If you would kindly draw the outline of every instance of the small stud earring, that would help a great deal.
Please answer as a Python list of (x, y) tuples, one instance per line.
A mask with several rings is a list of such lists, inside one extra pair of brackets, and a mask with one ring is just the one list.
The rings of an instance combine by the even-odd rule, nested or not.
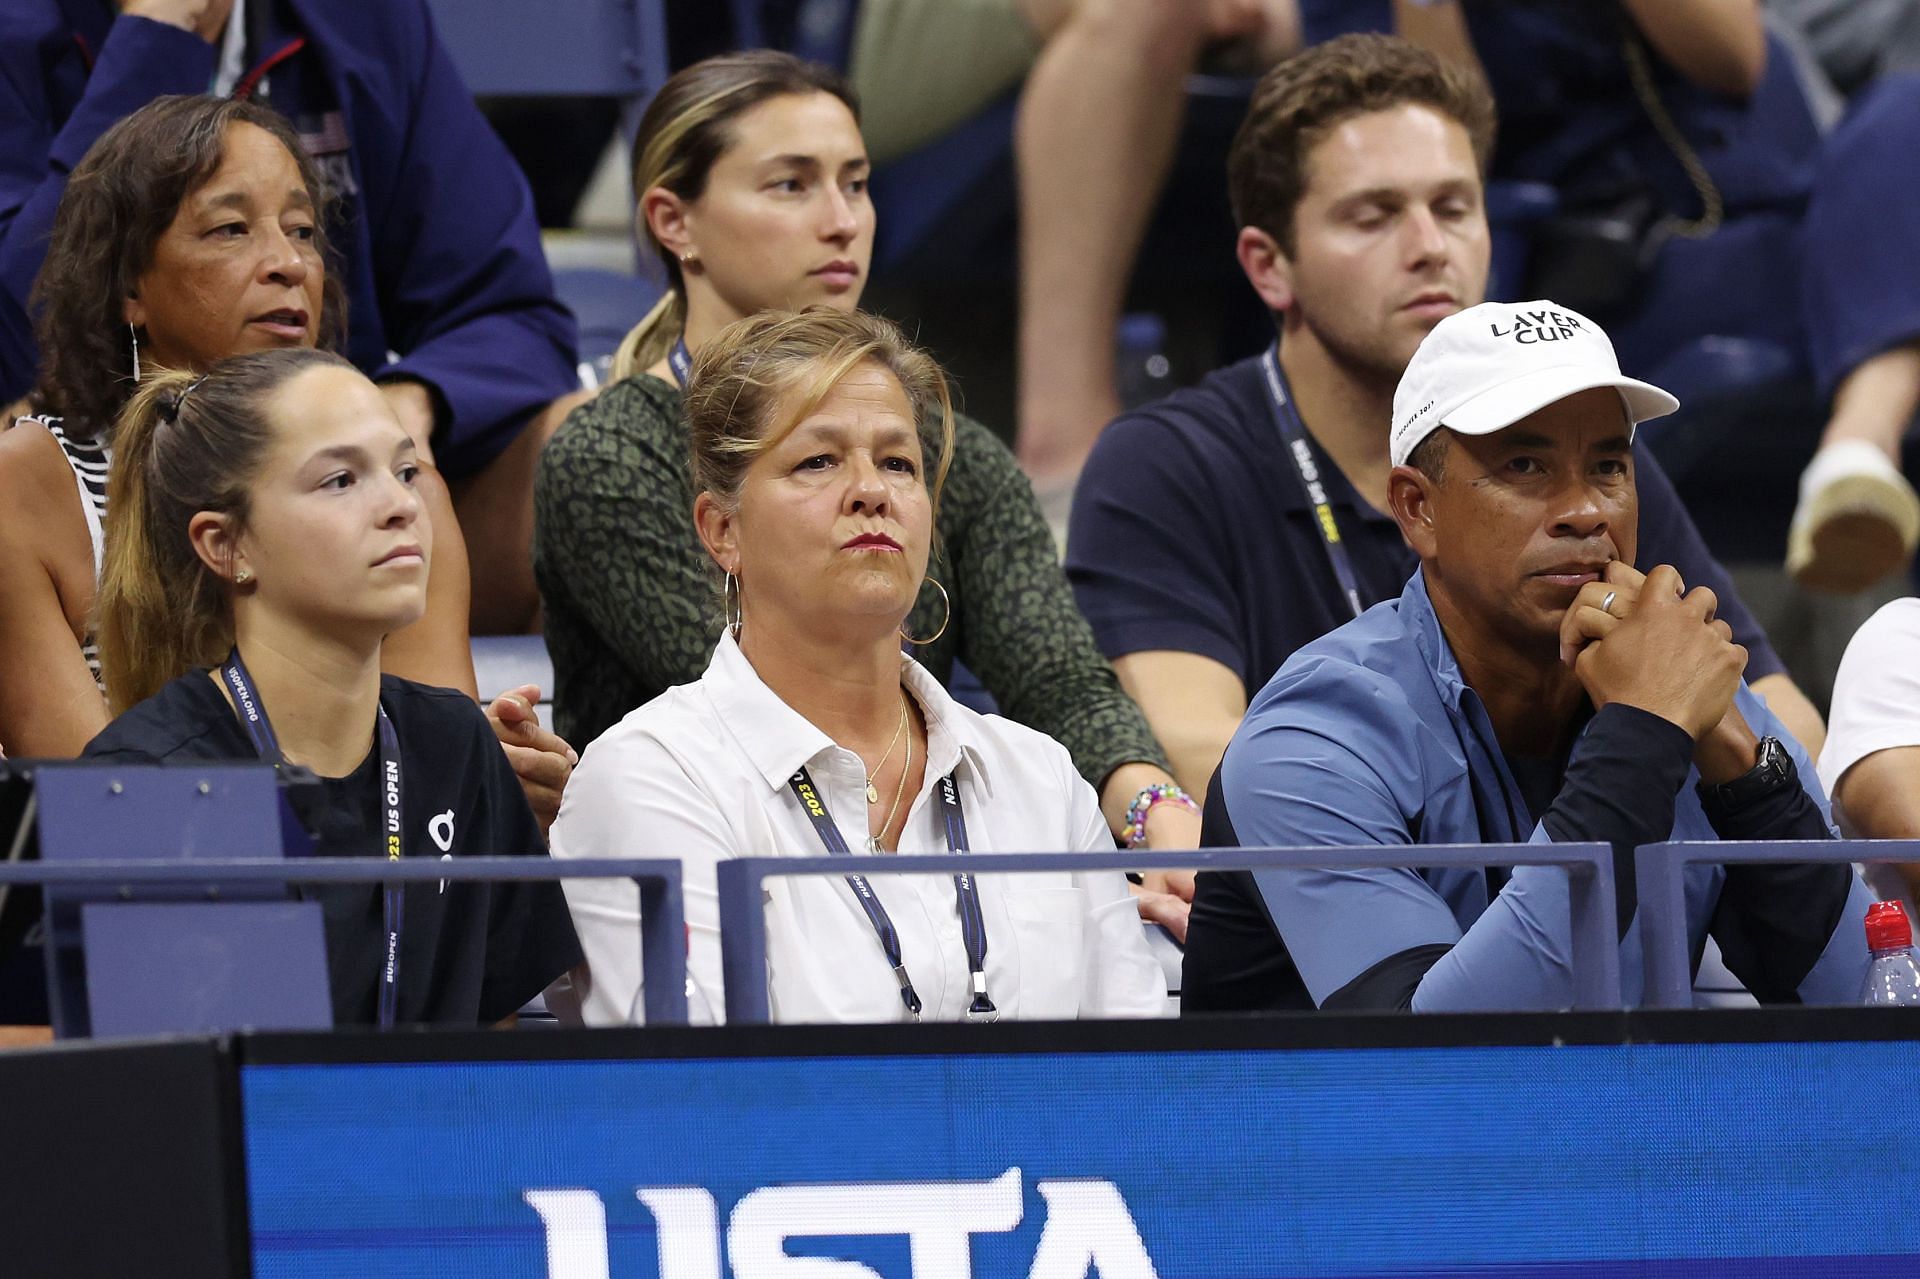
[(237, 571), (234, 577), (234, 583), (238, 586), (242, 586), (248, 584), (252, 579), (252, 573), (248, 570), (242, 569)]

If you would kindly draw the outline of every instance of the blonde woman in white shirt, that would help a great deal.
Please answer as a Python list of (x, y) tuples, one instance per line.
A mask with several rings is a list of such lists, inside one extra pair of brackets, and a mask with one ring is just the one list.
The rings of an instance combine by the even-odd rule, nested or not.
[[(873, 855), (949, 851), (940, 783), (951, 776), (972, 853), (1113, 849), (1096, 796), (1058, 743), (1025, 727), (963, 708), (902, 651), (902, 626), (924, 580), (952, 426), (947, 384), (938, 366), (881, 318), (817, 307), (800, 313), (766, 312), (731, 326), (702, 348), (685, 396), (697, 497), (692, 515), (723, 580), (728, 623), (704, 675), (645, 704), (591, 745), (570, 782), (551, 840), (555, 858), (667, 855), (682, 859), (694, 996), (719, 1016), (722, 1004), (716, 864), (736, 856), (848, 854), (850, 877), (777, 878), (767, 881), (768, 977), (775, 1021), (818, 1022), (1151, 1016), (1165, 1011), (1165, 984), (1120, 873), (1099, 871), (976, 877), (964, 891), (953, 877), (861, 876), (880, 908), (870, 914), (850, 880)], [(569, 881), (565, 887), (590, 970), (580, 1004), (589, 1023), (619, 1024), (638, 1006), (637, 890), (615, 881)], [(801, 795), (811, 786), (827, 820), (811, 821)]]

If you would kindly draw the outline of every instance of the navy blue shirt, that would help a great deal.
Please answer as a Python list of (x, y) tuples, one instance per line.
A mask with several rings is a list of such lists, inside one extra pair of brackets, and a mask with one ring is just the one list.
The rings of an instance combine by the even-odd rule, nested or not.
[[(1138, 651), (1173, 650), (1210, 657), (1237, 673), (1249, 694), (1265, 685), (1297, 649), (1353, 619), (1333, 575), (1298, 471), (1279, 441), (1257, 357), (1212, 372), (1199, 383), (1120, 417), (1104, 431), (1081, 477), (1072, 512), (1066, 566), (1078, 602), (1109, 659)], [(1749, 652), (1748, 682), (1783, 671), (1780, 659), (1702, 539), (1664, 472), (1646, 448), (1635, 447), (1639, 500), (1638, 567), (1672, 564), (1689, 586), (1711, 587), (1720, 601), (1718, 613)], [(1309, 442), (1366, 605), (1397, 598), (1418, 563), (1392, 519), (1362, 499), (1323, 451)]]

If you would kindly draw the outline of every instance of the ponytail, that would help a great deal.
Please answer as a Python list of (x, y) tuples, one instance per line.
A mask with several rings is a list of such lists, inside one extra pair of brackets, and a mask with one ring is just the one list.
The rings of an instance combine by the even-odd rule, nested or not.
[(274, 433), (265, 413), (266, 401), (288, 378), (317, 364), (351, 368), (340, 356), (316, 349), (290, 348), (239, 356), (218, 363), (204, 375), (165, 369), (147, 375), (117, 421), (109, 480), (103, 569), (96, 597), (95, 629), (110, 708), (116, 715), (153, 695), (167, 682), (194, 667), (215, 665), (233, 644), (230, 565), (217, 571), (202, 560), (187, 534), (190, 520), (201, 511), (229, 515), (238, 533), (248, 520), (250, 487)]
[(673, 345), (683, 335), (685, 322), (685, 304), (680, 284), (672, 283), (660, 300), (623, 339), (613, 357), (609, 377), (615, 382), (645, 371), (665, 358)]

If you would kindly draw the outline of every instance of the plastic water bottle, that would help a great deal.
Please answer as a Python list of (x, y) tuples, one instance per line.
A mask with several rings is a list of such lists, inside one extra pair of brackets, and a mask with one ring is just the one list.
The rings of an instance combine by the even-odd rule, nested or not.
[(1920, 966), (1913, 951), (1911, 927), (1902, 905), (1897, 900), (1870, 905), (1865, 920), (1866, 937), (1870, 952), (1870, 962), (1862, 993), (1862, 1003), (1866, 1005), (1920, 1005)]

